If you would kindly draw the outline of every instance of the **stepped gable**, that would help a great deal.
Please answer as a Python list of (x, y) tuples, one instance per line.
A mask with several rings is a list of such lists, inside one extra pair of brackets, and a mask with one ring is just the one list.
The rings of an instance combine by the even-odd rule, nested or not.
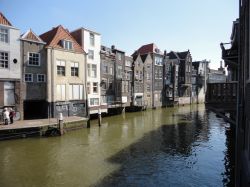
[(12, 25), (4, 15), (0, 12), (0, 24), (9, 26), (13, 26)]
[(73, 49), (72, 51), (80, 53), (85, 53), (83, 49), (82, 48), (71, 35), (67, 29), (63, 28), (64, 27), (60, 25), (58, 26), (51, 29), (51, 30), (40, 35), (40, 37), (43, 41), (47, 43), (48, 44), (44, 47), (51, 47), (57, 49), (63, 49), (63, 47), (61, 44), (61, 40), (68, 40), (72, 42), (73, 44)]

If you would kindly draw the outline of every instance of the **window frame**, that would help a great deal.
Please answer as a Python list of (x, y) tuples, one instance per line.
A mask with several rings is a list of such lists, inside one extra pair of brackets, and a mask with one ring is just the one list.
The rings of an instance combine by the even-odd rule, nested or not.
[[(34, 67), (39, 66), (40, 66), (40, 55), (41, 57), (40, 53), (32, 52), (28, 52), (28, 66), (36, 66)], [(38, 64), (30, 64), (30, 53), (31, 54), (36, 54), (37, 55), (38, 53)], [(33, 58), (35, 57), (31, 57), (32, 58)]]
[[(71, 76), (74, 77), (79, 77), (79, 63), (77, 62), (72, 62), (70, 63), (71, 69)], [(77, 63), (77, 67), (76, 65)]]
[[(4, 56), (5, 58), (7, 53), (7, 60), (5, 59), (1, 59), (0, 57), (0, 69), (9, 69), (9, 52), (4, 51), (0, 51), (0, 53), (4, 53), (5, 55)], [(2, 67), (2, 63), (4, 66), (5, 67)], [(7, 65), (6, 67), (6, 63), (7, 61)]]
[[(39, 83), (43, 82), (46, 82), (46, 75), (44, 74), (37, 74), (37, 82), (41, 82)], [(39, 76), (43, 76), (44, 78), (44, 80), (42, 81), (39, 80)]]
[[(57, 67), (57, 74), (59, 76), (66, 76), (66, 61), (62, 60), (58, 60), (56, 61), (57, 65), (56, 63)], [(62, 70), (60, 68), (64, 67), (63, 68), (65, 69), (63, 70), (64, 71), (63, 75), (62, 73), (58, 73), (58, 72), (62, 72)], [(64, 62), (64, 65), (62, 65), (62, 62)], [(60, 65), (57, 64), (61, 63), (60, 64)]]
[[(0, 42), (5, 43), (9, 43), (9, 29), (2, 27), (0, 27)], [(6, 30), (7, 32), (8, 33), (3, 33), (2, 30)], [(6, 42), (5, 40), (4, 42), (5, 38), (4, 40), (5, 36), (7, 36)], [(3, 41), (2, 39), (3, 37)]]
[[(31, 73), (25, 73), (24, 76), (24, 82), (33, 82), (33, 74)], [(31, 75), (30, 79), (31, 77), (31, 80), (26, 80), (26, 75)]]

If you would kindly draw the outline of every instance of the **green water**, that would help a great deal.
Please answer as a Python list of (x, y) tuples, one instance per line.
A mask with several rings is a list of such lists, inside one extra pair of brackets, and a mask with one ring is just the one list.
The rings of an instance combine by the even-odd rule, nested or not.
[(102, 118), (102, 127), (98, 127), (97, 120), (91, 120), (91, 129), (83, 129), (69, 132), (63, 136), (59, 137), (41, 138), (32, 138), (4, 141), (0, 141), (0, 187), (33, 186), (39, 187), (52, 186), (50, 187), (59, 186), (71, 187), (80, 186), (228, 186), (232, 185), (233, 160), (232, 153), (232, 131), (229, 125), (221, 119), (217, 118), (215, 114), (206, 110), (204, 105), (152, 110), (134, 113), (128, 113), (116, 116)]

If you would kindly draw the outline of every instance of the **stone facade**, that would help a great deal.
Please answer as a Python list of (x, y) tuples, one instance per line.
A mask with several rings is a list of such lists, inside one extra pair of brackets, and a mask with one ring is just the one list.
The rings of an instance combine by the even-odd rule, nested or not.
[(20, 39), (21, 43), (21, 53), (22, 75), (22, 79), (21, 83), (22, 87), (21, 98), (21, 102), (23, 102), (23, 112), (22, 119), (27, 119), (44, 118), (48, 117), (48, 108), (46, 99), (47, 97), (47, 66), (46, 51), (44, 50), (45, 42), (44, 42), (30, 30), (23, 34)]

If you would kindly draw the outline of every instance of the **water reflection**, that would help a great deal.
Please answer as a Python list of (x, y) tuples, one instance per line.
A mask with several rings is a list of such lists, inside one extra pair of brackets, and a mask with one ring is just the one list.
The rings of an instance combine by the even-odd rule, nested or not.
[(224, 186), (228, 186), (232, 185), (232, 179), (234, 160), (232, 156), (233, 146), (233, 132), (223, 120), (216, 117), (214, 113), (209, 112), (205, 110), (204, 106), (194, 107), (187, 106), (178, 108), (151, 110), (143, 112), (133, 113), (128, 113), (118, 116), (103, 118), (101, 127), (99, 128), (96, 121), (91, 122), (92, 126), (91, 129), (84, 129), (68, 133), (61, 137), (28, 139), (0, 142), (0, 186), (8, 187), (9, 186)]

